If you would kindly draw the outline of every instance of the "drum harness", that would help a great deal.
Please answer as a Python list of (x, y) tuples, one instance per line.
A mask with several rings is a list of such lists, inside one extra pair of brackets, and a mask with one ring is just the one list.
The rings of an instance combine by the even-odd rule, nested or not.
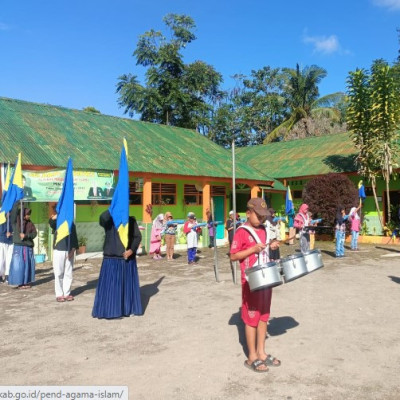
[[(263, 226), (266, 232), (266, 243), (265, 243), (267, 246), (264, 250), (259, 253), (257, 253), (257, 259), (253, 265), (250, 268), (255, 266), (255, 264), (260, 265), (260, 254), (262, 254), (263, 253), (266, 258), (267, 262), (269, 261), (268, 250), (269, 250), (268, 235), (268, 231), (265, 227), (264, 224)], [(252, 236), (255, 240), (257, 244), (258, 244), (262, 243), (259, 237), (255, 231), (251, 226), (246, 225), (242, 225), (237, 228), (238, 229), (244, 229), (248, 231)], [(247, 274), (246, 276), (246, 280), (248, 280)]]

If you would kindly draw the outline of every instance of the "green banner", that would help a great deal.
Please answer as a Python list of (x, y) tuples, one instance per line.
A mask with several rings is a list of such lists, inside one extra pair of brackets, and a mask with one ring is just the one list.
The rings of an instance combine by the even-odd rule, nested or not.
[[(63, 185), (65, 173), (65, 169), (57, 169), (59, 170), (36, 171), (23, 171), (24, 195), (24, 201), (35, 202), (58, 202)], [(113, 172), (101, 171), (78, 171), (74, 170), (74, 200), (110, 200), (114, 192), (114, 176)]]

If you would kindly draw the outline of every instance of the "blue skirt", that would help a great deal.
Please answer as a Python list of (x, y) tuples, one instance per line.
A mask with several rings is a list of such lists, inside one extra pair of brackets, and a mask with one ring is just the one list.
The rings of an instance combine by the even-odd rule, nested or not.
[(10, 266), (10, 270), (9, 274), (8, 281), (10, 285), (26, 285), (30, 283), (35, 281), (35, 261), (34, 257), (33, 248), (14, 244), (12, 258)]
[(102, 264), (92, 312), (92, 316), (98, 318), (118, 318), (123, 316), (136, 315), (143, 315), (141, 300), (139, 282), (136, 259), (131, 260), (127, 260), (116, 258), (108, 258), (104, 257)]

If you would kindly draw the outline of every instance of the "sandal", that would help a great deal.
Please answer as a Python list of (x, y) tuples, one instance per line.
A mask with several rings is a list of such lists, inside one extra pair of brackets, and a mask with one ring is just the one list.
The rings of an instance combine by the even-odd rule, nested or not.
[(266, 359), (261, 361), (265, 364), (265, 365), (273, 367), (279, 367), (281, 365), (281, 361), (274, 357), (270, 354), (268, 354)]
[(56, 301), (59, 302), (65, 302), (66, 301), (64, 297), (62, 296), (58, 297), (56, 297)]
[(245, 366), (255, 372), (260, 373), (264, 373), (269, 371), (268, 367), (264, 369), (260, 369), (259, 367), (263, 365), (263, 366), (267, 365), (264, 363), (264, 361), (258, 359), (249, 364), (246, 359), (246, 361), (244, 363)]

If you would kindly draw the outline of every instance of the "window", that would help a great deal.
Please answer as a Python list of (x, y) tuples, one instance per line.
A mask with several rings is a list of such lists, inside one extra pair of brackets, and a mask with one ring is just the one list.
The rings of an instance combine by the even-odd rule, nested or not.
[(176, 205), (176, 184), (156, 183), (152, 183), (152, 205)]
[(225, 196), (226, 190), (225, 186), (211, 186), (211, 196)]
[(185, 184), (184, 187), (184, 201), (186, 205), (201, 205), (202, 203), (202, 192), (201, 192), (197, 190), (195, 185), (191, 185)]
[(131, 181), (133, 182), (129, 182), (129, 204), (132, 205), (141, 205), (143, 204), (143, 200), (142, 193), (143, 192), (142, 187), (138, 186), (137, 182), (135, 181)]

